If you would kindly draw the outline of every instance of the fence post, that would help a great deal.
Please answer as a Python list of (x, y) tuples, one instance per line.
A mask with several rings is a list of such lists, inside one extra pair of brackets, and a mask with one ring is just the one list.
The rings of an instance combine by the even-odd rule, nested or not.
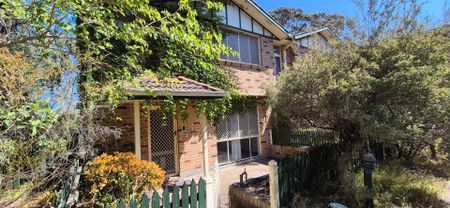
[(220, 206), (220, 192), (219, 190), (221, 189), (220, 178), (220, 173), (219, 164), (217, 161), (215, 164), (215, 171), (216, 177), (215, 175), (216, 185), (216, 194), (215, 198), (216, 197), (215, 204), (216, 206), (214, 207), (219, 208)]
[(276, 161), (275, 160), (271, 160), (268, 165), (269, 165), (269, 175), (270, 195), (270, 207), (273, 208), (279, 208), (280, 206), (279, 193), (278, 174), (278, 166)]
[(210, 176), (206, 176), (204, 179), (206, 184), (206, 207), (209, 208), (213, 208), (215, 207), (216, 197), (216, 189), (214, 180)]

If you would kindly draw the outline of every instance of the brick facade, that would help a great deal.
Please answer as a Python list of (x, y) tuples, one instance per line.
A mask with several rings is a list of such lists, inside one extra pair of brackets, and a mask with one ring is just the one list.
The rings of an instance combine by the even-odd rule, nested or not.
[[(195, 174), (202, 173), (203, 169), (203, 149), (202, 118), (196, 114), (194, 105), (189, 105), (186, 119), (181, 119), (181, 112), (175, 119), (176, 131), (175, 135), (178, 146), (178, 156), (176, 159), (178, 162), (180, 176), (187, 176)], [(133, 103), (129, 102), (123, 102), (112, 112), (108, 112), (102, 122), (103, 125), (121, 129), (120, 134), (115, 137), (111, 136), (103, 141), (98, 146), (101, 152), (125, 151), (134, 152), (134, 114)], [(141, 158), (144, 160), (149, 160), (148, 132), (148, 114), (144, 109), (141, 103), (140, 115), (141, 131)], [(213, 169), (217, 159), (217, 139), (215, 131), (215, 127), (208, 126), (208, 153), (210, 169)]]

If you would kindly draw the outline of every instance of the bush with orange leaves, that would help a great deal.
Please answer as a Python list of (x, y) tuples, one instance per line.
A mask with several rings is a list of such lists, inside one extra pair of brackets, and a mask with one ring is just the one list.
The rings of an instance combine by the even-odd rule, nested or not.
[(84, 171), (84, 176), (89, 187), (89, 193), (95, 203), (102, 204), (116, 204), (118, 199), (130, 200), (132, 197), (136, 198), (145, 190), (155, 188), (160, 188), (164, 181), (165, 171), (159, 167), (156, 163), (137, 159), (133, 153), (127, 152), (116, 152), (111, 155), (105, 153), (95, 158), (88, 163)]

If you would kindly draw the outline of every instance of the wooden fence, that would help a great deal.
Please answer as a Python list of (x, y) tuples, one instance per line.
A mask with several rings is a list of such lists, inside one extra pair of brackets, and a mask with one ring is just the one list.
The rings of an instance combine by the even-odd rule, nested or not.
[(278, 170), (279, 186), (279, 194), (282, 207), (283, 206), (288, 206), (289, 203), (297, 193), (312, 193), (317, 191), (321, 188), (323, 188), (325, 183), (328, 183), (336, 180), (338, 176), (338, 158), (340, 154), (338, 144), (326, 144), (314, 149), (314, 150), (302, 153), (293, 157), (284, 159), (279, 162)]
[(294, 131), (289, 129), (283, 128), (278, 129), (272, 129), (272, 140), (274, 145), (289, 146), (293, 146), (297, 147), (304, 146), (319, 146), (323, 144), (336, 143), (338, 142), (338, 140), (334, 133), (330, 131), (310, 130), (306, 130)]
[[(161, 198), (157, 191), (153, 191), (151, 198), (146, 194), (144, 194), (139, 207), (138, 200), (132, 199), (128, 205), (121, 199), (119, 203), (119, 208), (158, 208), (173, 208), (177, 207), (188, 208), (206, 208), (206, 184), (204, 179), (200, 179), (198, 186), (193, 179), (190, 184), (184, 184), (181, 188), (176, 185), (171, 192), (167, 189), (164, 190)], [(106, 207), (110, 207), (108, 204)]]

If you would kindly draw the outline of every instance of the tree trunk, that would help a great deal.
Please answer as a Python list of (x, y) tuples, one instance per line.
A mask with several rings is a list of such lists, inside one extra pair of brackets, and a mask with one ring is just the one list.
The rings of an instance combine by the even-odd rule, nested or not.
[(352, 157), (352, 150), (351, 145), (344, 145), (343, 150), (342, 148), (342, 153), (339, 158), (338, 161), (338, 169), (339, 173), (338, 180), (339, 184), (342, 186), (349, 183), (351, 179), (350, 176), (351, 167)]

